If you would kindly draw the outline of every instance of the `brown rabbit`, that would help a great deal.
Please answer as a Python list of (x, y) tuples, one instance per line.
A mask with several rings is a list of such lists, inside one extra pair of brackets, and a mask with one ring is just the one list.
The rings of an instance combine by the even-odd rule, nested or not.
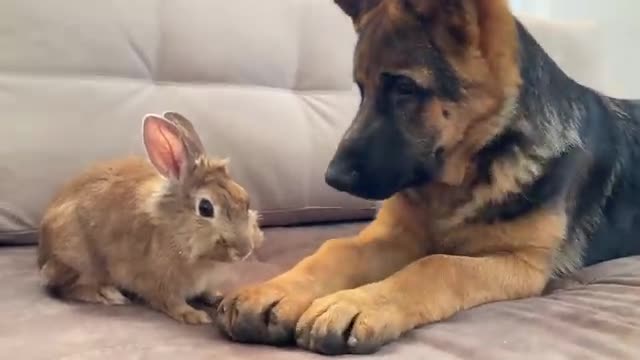
[(151, 307), (164, 312), (176, 320), (194, 324), (211, 322), (206, 312), (198, 310), (187, 304), (187, 299), (198, 296), (213, 299), (217, 296), (214, 280), (217, 262), (228, 262), (245, 259), (262, 242), (263, 236), (257, 224), (257, 213), (249, 209), (248, 193), (230, 178), (225, 161), (207, 158), (202, 143), (190, 122), (178, 113), (168, 112), (161, 116), (148, 114), (143, 120), (143, 139), (149, 162), (142, 158), (131, 158), (98, 164), (64, 186), (45, 212), (41, 225), (38, 264), (48, 289), (64, 299), (107, 304), (121, 304), (129, 302), (120, 290), (131, 292), (145, 300)]

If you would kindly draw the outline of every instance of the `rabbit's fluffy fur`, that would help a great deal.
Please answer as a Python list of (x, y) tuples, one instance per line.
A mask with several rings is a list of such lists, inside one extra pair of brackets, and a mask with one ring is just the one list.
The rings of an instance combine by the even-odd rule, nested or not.
[(122, 304), (129, 301), (120, 290), (132, 292), (146, 301), (151, 307), (164, 312), (176, 320), (194, 324), (211, 322), (209, 315), (186, 304), (188, 299), (199, 295), (211, 300), (218, 296), (213, 279), (217, 263), (245, 259), (263, 241), (263, 235), (258, 226), (257, 213), (249, 209), (249, 197), (246, 191), (230, 177), (226, 161), (207, 158), (201, 142), (191, 123), (180, 114), (169, 112), (162, 115), (146, 115), (143, 124), (143, 136), (148, 159), (138, 158), (123, 159), (97, 164), (65, 185), (52, 201), (45, 213), (41, 224), (38, 263), (47, 288), (64, 299), (107, 304)]

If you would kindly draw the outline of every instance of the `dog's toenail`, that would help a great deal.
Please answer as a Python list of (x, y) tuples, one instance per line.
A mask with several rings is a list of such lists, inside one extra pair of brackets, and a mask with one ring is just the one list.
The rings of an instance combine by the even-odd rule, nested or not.
[(354, 336), (350, 336), (347, 343), (349, 347), (354, 347), (358, 345), (358, 340)]
[(280, 300), (278, 300), (270, 305), (266, 310), (264, 314), (264, 323), (267, 325), (272, 324), (270, 325), (275, 325), (277, 322), (277, 315), (275, 309), (278, 304), (279, 304)]

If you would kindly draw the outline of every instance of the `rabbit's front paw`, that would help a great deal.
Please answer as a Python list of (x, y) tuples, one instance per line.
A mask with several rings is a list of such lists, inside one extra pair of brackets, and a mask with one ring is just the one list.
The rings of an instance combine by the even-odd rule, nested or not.
[(120, 290), (115, 287), (111, 286), (102, 286), (98, 291), (98, 301), (103, 303), (107, 305), (124, 305), (130, 302), (128, 298), (122, 294)]
[(211, 317), (204, 311), (198, 310), (185, 303), (183, 304), (177, 305), (168, 308), (166, 312), (169, 316), (178, 321), (183, 323), (195, 325), (208, 324), (212, 322)]

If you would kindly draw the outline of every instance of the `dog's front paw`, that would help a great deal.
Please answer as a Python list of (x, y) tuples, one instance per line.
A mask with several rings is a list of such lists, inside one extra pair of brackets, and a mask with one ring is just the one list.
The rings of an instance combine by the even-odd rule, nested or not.
[(339, 292), (314, 301), (307, 311), (301, 317), (296, 328), (296, 339), (299, 347), (327, 355), (352, 354), (369, 354), (375, 352), (383, 345), (398, 338), (406, 330), (403, 324), (403, 315), (396, 304), (391, 303), (388, 299), (375, 293), (363, 288)]
[(219, 306), (217, 320), (219, 328), (234, 341), (249, 343), (257, 343), (277, 345), (293, 343), (295, 326), (300, 316), (311, 302), (312, 298), (306, 296), (302, 287), (298, 287), (295, 291), (277, 284), (265, 284), (242, 289), (226, 297)]

